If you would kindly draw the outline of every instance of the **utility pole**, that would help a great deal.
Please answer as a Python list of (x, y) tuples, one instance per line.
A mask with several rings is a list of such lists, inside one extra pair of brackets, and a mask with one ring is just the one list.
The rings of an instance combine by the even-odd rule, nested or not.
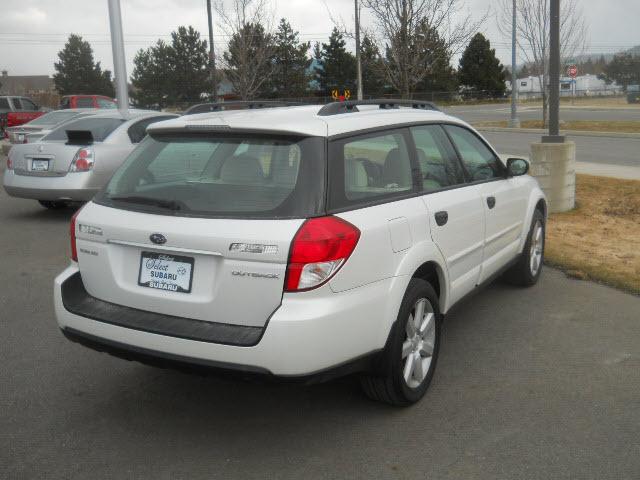
[(213, 101), (217, 103), (217, 88), (216, 73), (215, 58), (213, 36), (212, 9), (211, 4), (211, 0), (207, 0), (208, 31), (209, 35), (209, 61), (210, 77), (212, 84), (212, 90)]
[(114, 68), (114, 72), (116, 83), (116, 92), (118, 108), (121, 113), (124, 117), (128, 116), (129, 99), (123, 36), (121, 12), (119, 0), (108, 0), (108, 4), (110, 27), (112, 49)]
[(356, 52), (357, 74), (357, 99), (362, 101), (363, 97), (362, 74), (361, 54), (360, 47), (360, 14), (358, 0), (354, 0), (355, 8), (355, 34)]
[(564, 137), (559, 135), (559, 99), (560, 77), (560, 0), (550, 0), (550, 56), (549, 75), (550, 79), (549, 112), (549, 135), (543, 137), (543, 142), (548, 143), (564, 143)]
[(516, 57), (517, 37), (517, 15), (516, 0), (513, 0), (512, 25), (512, 52), (511, 75), (511, 85), (512, 89), (511, 96), (511, 118), (509, 124), (510, 128), (520, 128), (520, 121), (517, 116), (517, 103), (518, 97), (517, 74), (517, 61)]

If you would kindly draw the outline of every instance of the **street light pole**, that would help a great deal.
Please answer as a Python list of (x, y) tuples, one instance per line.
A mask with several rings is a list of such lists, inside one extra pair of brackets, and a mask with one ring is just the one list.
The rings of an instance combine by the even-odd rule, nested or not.
[(122, 115), (126, 117), (128, 115), (129, 99), (123, 36), (120, 2), (119, 0), (108, 0), (108, 4), (110, 27), (112, 49), (114, 68), (114, 73), (116, 84), (116, 92), (118, 108)]
[(355, 34), (356, 52), (357, 74), (357, 99), (362, 101), (363, 97), (362, 74), (361, 56), (360, 45), (360, 14), (359, 9), (358, 0), (354, 0), (355, 8)]
[(549, 135), (543, 137), (543, 142), (550, 143), (564, 143), (564, 137), (559, 135), (559, 100), (560, 78), (560, 0), (550, 0), (550, 56), (549, 75), (550, 79), (549, 112)]
[(517, 116), (517, 102), (518, 98), (517, 75), (517, 60), (516, 56), (517, 36), (517, 17), (516, 0), (513, 0), (512, 25), (512, 52), (511, 75), (511, 118), (509, 124), (511, 128), (520, 128), (520, 121)]
[(211, 0), (207, 0), (208, 31), (209, 35), (209, 60), (210, 78), (212, 82), (212, 91), (213, 101), (217, 103), (217, 88), (216, 73), (215, 58), (213, 36), (212, 9), (211, 4)]

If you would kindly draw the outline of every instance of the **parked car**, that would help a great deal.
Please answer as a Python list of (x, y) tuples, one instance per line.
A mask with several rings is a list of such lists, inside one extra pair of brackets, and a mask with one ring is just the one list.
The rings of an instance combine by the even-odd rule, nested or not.
[(19, 144), (31, 142), (44, 136), (57, 126), (80, 116), (88, 116), (98, 111), (95, 109), (70, 109), (68, 110), (58, 110), (49, 112), (31, 121), (19, 126), (7, 128), (7, 136), (11, 144)]
[(69, 339), (116, 356), (161, 365), (190, 365), (312, 381), (357, 372), (367, 396), (396, 405), (407, 405), (421, 399), (430, 383), (438, 356), (443, 315), (464, 297), (505, 270), (515, 284), (534, 285), (542, 270), (546, 213), (545, 197), (524, 159), (509, 159), (504, 165), (492, 147), (467, 123), (437, 111), (426, 102), (382, 100), (193, 115), (151, 125), (147, 136), (98, 195), (74, 216), (71, 223), (71, 264), (54, 281), (55, 312), (60, 328)]
[(115, 100), (106, 96), (100, 95), (66, 95), (61, 98), (59, 109), (91, 108), (106, 109), (113, 109), (117, 108), (117, 104)]
[(147, 126), (158, 121), (176, 117), (176, 115), (147, 111), (131, 111), (124, 117), (117, 109), (93, 114), (88, 117), (70, 121), (53, 130), (37, 143), (19, 144), (13, 146), (9, 152), (4, 177), (4, 188), (10, 196), (38, 200), (43, 207), (55, 209), (65, 207), (72, 201), (88, 201), (100, 190), (127, 156), (145, 136)]
[(629, 85), (627, 88), (627, 100), (629, 104), (636, 103), (640, 103), (640, 85)]
[(12, 127), (18, 126), (28, 122), (44, 114), (46, 112), (32, 100), (26, 97), (14, 96), (0, 96), (0, 139), (7, 138), (7, 134), (6, 129)]

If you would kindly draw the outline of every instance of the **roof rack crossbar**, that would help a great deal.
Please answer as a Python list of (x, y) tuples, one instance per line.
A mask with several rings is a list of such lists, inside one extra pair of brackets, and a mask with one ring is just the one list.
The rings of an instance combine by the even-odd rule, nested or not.
[(208, 103), (204, 103), (191, 106), (183, 113), (186, 115), (200, 113), (224, 111), (230, 108), (235, 109), (254, 109), (271, 108), (291, 106), (299, 106), (304, 104), (297, 102), (280, 101), (266, 100), (251, 100), (249, 101), (232, 101)]
[(381, 109), (396, 109), (402, 106), (417, 109), (425, 110), (440, 111), (432, 102), (416, 100), (396, 99), (371, 99), (369, 100), (351, 100), (339, 102), (332, 102), (325, 105), (318, 112), (318, 116), (327, 116), (348, 113), (358, 112), (358, 105), (377, 105)]

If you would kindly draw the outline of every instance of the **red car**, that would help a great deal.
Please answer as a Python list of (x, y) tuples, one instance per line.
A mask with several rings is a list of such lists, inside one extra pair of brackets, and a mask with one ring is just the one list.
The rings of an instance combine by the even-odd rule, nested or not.
[(69, 95), (61, 97), (60, 109), (90, 108), (109, 109), (117, 108), (117, 103), (111, 98), (101, 95)]

